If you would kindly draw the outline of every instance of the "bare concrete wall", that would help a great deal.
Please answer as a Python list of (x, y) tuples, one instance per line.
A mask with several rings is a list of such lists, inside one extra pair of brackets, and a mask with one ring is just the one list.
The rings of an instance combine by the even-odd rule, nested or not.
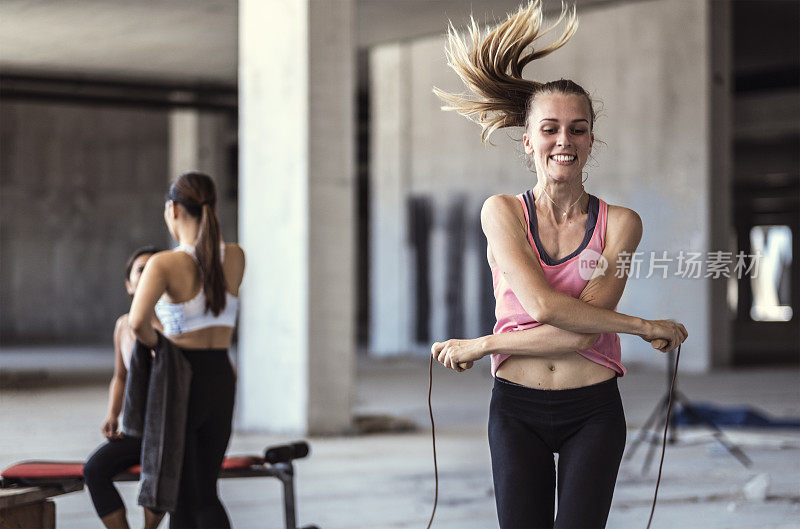
[(2, 270), (0, 284), (2, 307), (0, 330), (3, 342), (110, 340), (115, 318), (128, 309), (128, 298), (123, 286), (125, 261), (132, 250), (144, 244), (166, 244), (162, 202), (167, 162), (167, 119), (163, 112), (76, 106), (5, 103), (0, 110), (0, 128), (2, 132), (0, 217), (2, 224)]
[[(123, 286), (125, 260), (135, 248), (148, 244), (166, 247), (171, 243), (163, 221), (163, 197), (169, 181), (169, 138), (168, 115), (166, 111), (55, 104), (3, 103), (0, 109), (0, 338), (3, 344), (42, 342), (90, 342), (109, 343), (116, 317), (129, 309), (129, 299)], [(224, 168), (225, 132), (236, 128), (217, 113), (200, 118), (200, 145), (215, 150), (217, 156), (200, 156), (201, 168), (216, 176), (221, 198), (220, 211), (225, 238), (236, 240), (236, 190)]]
[[(710, 251), (709, 234), (711, 181), (709, 127), (710, 44), (708, 3), (677, 0), (655, 0), (631, 3), (609, 4), (579, 11), (580, 27), (574, 39), (554, 54), (527, 66), (526, 76), (543, 81), (566, 77), (581, 83), (597, 100), (601, 113), (594, 133), (607, 144), (595, 143), (594, 161), (589, 163), (586, 189), (610, 203), (627, 206), (641, 214), (645, 231), (639, 251), (675, 256), (679, 251)], [(482, 199), (493, 193), (516, 194), (535, 185), (536, 177), (525, 169), (516, 140), (521, 131), (501, 132), (495, 136), (496, 147), (483, 147), (479, 140), (479, 128), (458, 115), (440, 111), (432, 86), (463, 92), (459, 79), (445, 64), (443, 39), (437, 37), (379, 46), (373, 50), (371, 88), (376, 98), (403, 97), (385, 113), (380, 106), (373, 106), (373, 157), (371, 173), (375, 216), (395, 214), (393, 218), (373, 219), (373, 249), (379, 239), (404, 240), (393, 233), (396, 225), (403, 229), (409, 224), (401, 203), (409, 196), (426, 196), (435, 202), (429, 274), (432, 294), (431, 311), (431, 339), (448, 338), (447, 278), (454, 264), (447, 254), (447, 210), (456, 195), (465, 197), (468, 215), (476, 216)], [(710, 367), (711, 355), (709, 279), (646, 278), (646, 267), (640, 279), (631, 279), (618, 311), (647, 318), (675, 318), (686, 323), (692, 335), (681, 365), (700, 372)], [(408, 318), (391, 318), (388, 306), (415, 313), (414, 299), (389, 293), (412, 291), (411, 285), (388, 290), (383, 298), (374, 286), (404, 279), (394, 268), (383, 270), (373, 265), (373, 302), (385, 310), (373, 310), (371, 326), (371, 351), (380, 354), (403, 351), (382, 338), (382, 326), (390, 327)], [(465, 337), (491, 332), (480, 324), (480, 293), (483, 286), (479, 267), (486, 268), (483, 243), (475, 236), (469, 237), (462, 264), (469, 271), (463, 274)], [(623, 359), (663, 365), (663, 358), (637, 337), (622, 336)], [(387, 159), (374, 159), (382, 152), (400, 152), (395, 168), (387, 168)], [(396, 247), (393, 258), (411, 268), (406, 249)], [(383, 185), (403, 186), (402, 191), (380, 192)], [(372, 257), (374, 263), (392, 261), (392, 256)], [(426, 343), (412, 344), (404, 349), (425, 349)], [(391, 84), (398, 80), (405, 85), (401, 90)]]

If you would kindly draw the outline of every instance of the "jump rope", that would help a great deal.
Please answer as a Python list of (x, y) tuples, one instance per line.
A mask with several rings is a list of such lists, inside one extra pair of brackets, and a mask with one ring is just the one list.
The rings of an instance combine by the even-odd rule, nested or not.
[[(678, 347), (672, 379), (669, 394), (663, 438), (662, 443), (662, 449), (653, 501), (646, 529), (649, 529), (651, 525), (657, 500), (657, 496), (661, 478), (668, 430), (673, 399), (673, 393), (677, 375), (681, 348), (680, 343)], [(438, 470), (436, 451), (435, 429), (431, 399), (432, 383), (433, 355), (430, 356), (429, 370), (428, 403), (431, 424), (435, 485), (434, 503), (431, 515), (427, 525), (427, 529), (431, 528), (438, 503), (438, 493), (439, 489)]]

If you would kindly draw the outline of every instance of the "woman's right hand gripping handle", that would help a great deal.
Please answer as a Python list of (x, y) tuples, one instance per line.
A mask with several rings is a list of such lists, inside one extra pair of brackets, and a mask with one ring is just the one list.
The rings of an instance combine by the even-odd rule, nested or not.
[(683, 342), (687, 339), (688, 333), (684, 325), (673, 320), (645, 320), (645, 328), (643, 332), (639, 334), (642, 339), (650, 343), (654, 349), (658, 349), (662, 352), (667, 352), (678, 347)]

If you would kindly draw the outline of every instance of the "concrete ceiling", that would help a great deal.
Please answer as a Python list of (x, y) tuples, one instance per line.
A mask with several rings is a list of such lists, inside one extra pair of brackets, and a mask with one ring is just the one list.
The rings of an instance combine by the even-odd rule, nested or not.
[(228, 0), (127, 0), (3, 0), (0, 4), (0, 70), (14, 72), (59, 74), (189, 81), (236, 82), (237, 73), (237, 2)]
[[(238, 9), (236, 0), (69, 0), (3, 0), (0, 4), (0, 71), (7, 73), (41, 74), (186, 82), (214, 82), (235, 84), (237, 77), (237, 39)], [(519, 4), (521, 0), (357, 0), (357, 43), (362, 48), (380, 43), (442, 33), (449, 18), (457, 25), (463, 24), (472, 12), (479, 21), (499, 17)], [(590, 4), (602, 3), (609, 0), (577, 0), (578, 9)], [(561, 2), (544, 0), (548, 6), (557, 10)]]
[[(357, 0), (358, 42), (360, 47), (367, 47), (384, 42), (407, 39), (430, 35), (443, 34), (450, 19), (458, 27), (464, 27), (472, 13), (478, 22), (491, 22), (505, 17), (506, 13), (516, 10), (526, 0)], [(561, 10), (561, 0), (542, 0), (546, 14), (556, 16)], [(609, 0), (567, 0), (568, 4), (576, 4), (578, 12), (587, 5), (609, 3)], [(618, 2), (631, 0), (611, 0)]]

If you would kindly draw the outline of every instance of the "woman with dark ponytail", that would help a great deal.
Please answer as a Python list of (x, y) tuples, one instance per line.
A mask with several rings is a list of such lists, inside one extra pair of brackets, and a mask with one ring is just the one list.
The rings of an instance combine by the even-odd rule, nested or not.
[[(542, 83), (523, 78), (523, 67), (563, 46), (577, 30), (577, 17), (565, 5), (557, 22), (543, 32), (541, 7), (538, 0), (520, 8), (499, 25), (484, 31), (474, 21), (466, 38), (449, 28), (448, 62), (473, 94), (465, 95), (434, 91), (452, 109), (481, 125), (483, 142), (498, 128), (522, 127), (522, 144), (538, 180), (533, 188), (516, 196), (498, 195), (486, 199), (480, 217), (488, 243), (487, 258), (493, 275), (497, 322), (492, 335), (469, 340), (453, 339), (432, 344), (432, 356), (458, 373), (471, 367), (474, 361), (491, 354), (495, 381), (490, 405), (489, 438), (497, 511), (501, 528), (605, 528), (626, 436), (626, 424), (616, 378), (625, 374), (617, 332), (637, 335), (662, 352), (678, 347), (688, 336), (684, 325), (668, 320), (648, 320), (615, 312), (627, 280), (626, 256), (635, 252), (643, 232), (641, 218), (629, 208), (611, 205), (584, 190), (582, 174), (594, 141), (595, 113), (590, 95), (577, 83), (564, 79)], [(566, 27), (551, 45), (539, 48), (536, 40), (566, 19)], [(557, 485), (554, 453), (559, 453)]]
[(215, 209), (217, 197), (213, 180), (203, 173), (191, 172), (180, 175), (168, 190), (164, 218), (171, 235), (179, 244), (175, 250), (154, 254), (145, 267), (131, 307), (130, 322), (137, 339), (147, 347), (155, 347), (159, 338), (148, 317), (154, 310), (163, 327), (163, 335), (180, 348), (191, 366), (192, 377), (189, 396), (184, 454), (177, 508), (170, 515), (170, 528), (230, 528), (228, 516), (217, 494), (217, 478), (231, 434), (235, 387), (235, 376), (227, 354), (232, 338), (238, 310), (238, 298), (245, 265), (244, 253), (238, 244), (223, 243)]

